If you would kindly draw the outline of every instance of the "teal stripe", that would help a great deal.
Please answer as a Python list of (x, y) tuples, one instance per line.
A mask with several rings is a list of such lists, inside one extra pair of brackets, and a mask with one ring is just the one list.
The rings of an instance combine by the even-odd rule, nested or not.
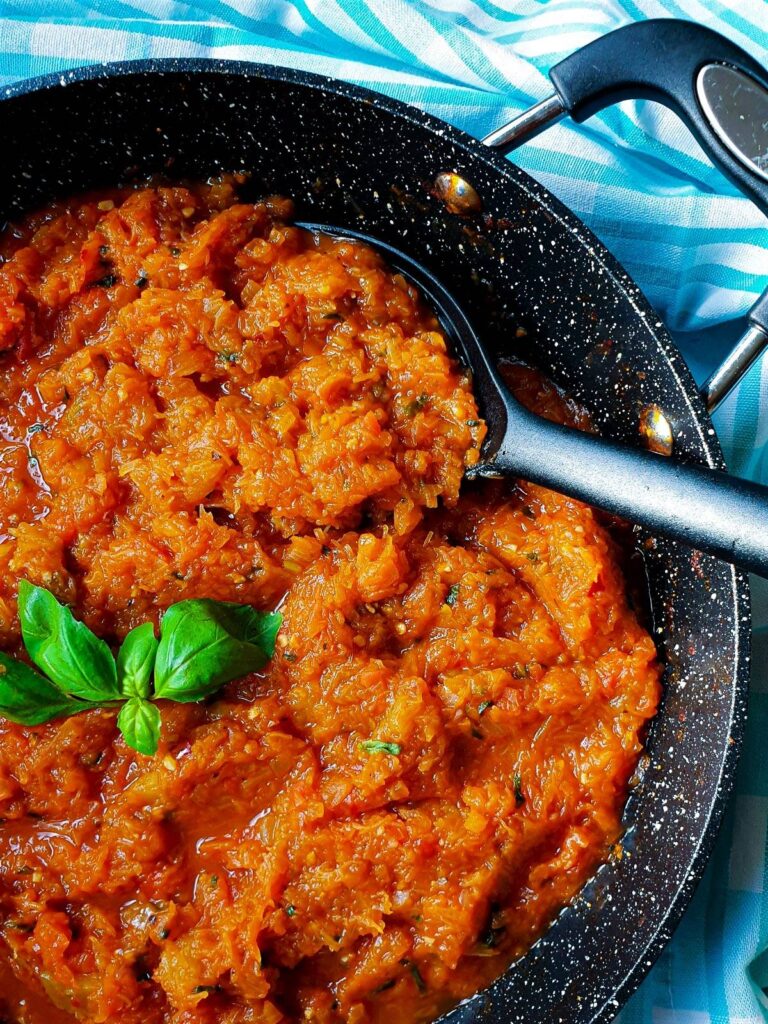
[(768, 48), (768, 12), (764, 12), (765, 16), (762, 25), (754, 24), (738, 13), (738, 9), (724, 4), (718, 0), (707, 0), (712, 11), (721, 19), (725, 26), (730, 26), (736, 29), (748, 38), (753, 39), (758, 47)]
[[(552, 26), (546, 26), (539, 28), (526, 28), (524, 24), (512, 31), (508, 32), (498, 39), (497, 42), (508, 44), (519, 42), (530, 42), (534, 40), (552, 38)], [(568, 22), (568, 33), (595, 33), (594, 23), (587, 19), (577, 23)], [(529, 58), (546, 69), (551, 65), (550, 54), (544, 57)], [(560, 48), (559, 52), (570, 53), (568, 46)]]
[[(559, 151), (554, 153), (541, 146), (533, 145), (526, 147), (515, 154), (515, 161), (530, 171), (538, 171), (548, 174), (575, 177), (580, 174), (582, 180), (597, 181), (609, 174), (622, 180), (612, 182), (611, 189), (621, 185), (627, 192), (631, 191), (632, 183), (631, 169), (641, 173), (643, 179), (653, 178), (654, 158), (642, 153), (627, 154), (626, 160), (599, 161), (588, 156), (584, 150), (576, 151), (577, 140), (574, 132), (574, 152)], [(696, 183), (681, 175), (675, 168), (667, 167), (665, 173), (666, 181), (661, 182), (665, 192), (670, 192), (673, 187), (682, 183), (688, 186), (691, 195), (696, 195)]]
[[(125, 40), (126, 44), (122, 59), (134, 59), (151, 53), (151, 40), (165, 39), (166, 35), (156, 23), (137, 20), (113, 20), (99, 26), (101, 31), (109, 31)], [(201, 46), (214, 47), (250, 45), (252, 40), (243, 40), (242, 33), (232, 27), (195, 24), (179, 24), (175, 26), (174, 39), (180, 42), (194, 43)], [(19, 42), (29, 45), (29, 41), (35, 34), (37, 22), (33, 17), (14, 19), (15, 26), (23, 30)], [(91, 52), (83, 53), (77, 61), (65, 65), (69, 67), (99, 62), (102, 58), (103, 43), (99, 38)], [(280, 40), (280, 50), (310, 56), (316, 51), (288, 38)], [(51, 18), (47, 24), (65, 27), (75, 24), (71, 18)], [(0, 38), (0, 54), (12, 56), (16, 52), (8, 49), (8, 37)], [(62, 58), (36, 58), (53, 67), (62, 66)], [(264, 47), (265, 41), (254, 38), (254, 42)], [(42, 73), (34, 70), (26, 73), (30, 75)]]
[[(705, 227), (695, 224), (675, 225), (674, 231), (680, 235), (679, 245), (686, 247), (721, 244), (726, 248), (736, 243), (758, 245), (768, 250), (768, 226), (762, 230), (750, 225), (736, 225), (732, 227)], [(616, 234), (616, 218), (602, 218), (591, 215), (591, 229), (603, 231), (615, 238), (637, 241), (657, 240), (664, 241), (669, 239), (670, 226), (659, 223), (641, 223), (625, 220), (620, 226), (620, 234)]]

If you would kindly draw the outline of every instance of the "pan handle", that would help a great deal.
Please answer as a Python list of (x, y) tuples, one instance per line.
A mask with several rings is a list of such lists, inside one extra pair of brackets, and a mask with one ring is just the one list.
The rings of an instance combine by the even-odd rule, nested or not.
[(768, 578), (768, 487), (731, 477), (724, 472), (684, 463), (549, 421), (517, 407), (500, 448), (491, 459), (467, 470), (467, 476), (514, 476), (557, 490), (642, 526), (657, 535), (666, 536)]
[[(675, 19), (653, 19), (626, 25), (591, 42), (553, 67), (549, 73), (556, 92), (484, 139), (485, 144), (508, 151), (568, 114), (578, 123), (621, 100), (642, 98), (658, 101), (676, 112), (688, 125), (710, 159), (768, 216), (768, 72), (736, 44), (702, 25)], [(747, 329), (728, 357), (702, 388), (702, 395), (710, 411), (719, 404), (768, 344), (768, 291), (749, 311)]]

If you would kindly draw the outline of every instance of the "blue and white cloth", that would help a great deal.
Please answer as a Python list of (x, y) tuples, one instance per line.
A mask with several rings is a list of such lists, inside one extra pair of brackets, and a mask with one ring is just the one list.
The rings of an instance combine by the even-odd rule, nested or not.
[[(768, 67), (768, 2), (764, 0), (196, 0), (0, 0), (0, 84), (93, 62), (160, 56), (210, 56), (278, 64), (337, 76), (419, 106), (479, 137), (551, 91), (546, 71), (560, 59), (601, 34), (635, 19), (678, 16), (717, 28)], [(674, 334), (696, 377), (703, 380), (738, 336), (744, 314), (768, 283), (768, 221), (712, 166), (675, 116), (651, 103), (625, 103), (579, 126), (562, 122), (516, 153), (512, 158), (571, 207), (605, 243), (640, 285)], [(676, 936), (621, 1015), (621, 1024), (761, 1024), (768, 1019), (768, 953), (761, 954), (768, 945), (768, 758), (762, 756), (768, 727), (768, 584), (755, 585), (755, 670), (748, 733), (735, 795), (710, 868)], [(732, 471), (768, 483), (768, 357), (752, 371), (716, 414), (717, 427)]]

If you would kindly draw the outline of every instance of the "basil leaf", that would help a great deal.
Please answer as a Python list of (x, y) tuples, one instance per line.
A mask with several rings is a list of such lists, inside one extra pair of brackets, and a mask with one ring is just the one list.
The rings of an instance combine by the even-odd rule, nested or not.
[(152, 622), (147, 622), (131, 630), (124, 639), (117, 656), (117, 674), (121, 695), (128, 697), (150, 697), (150, 685), (158, 644)]
[(274, 656), (276, 640), (282, 621), (282, 615), (276, 612), (268, 613), (257, 611), (249, 606), (235, 606), (245, 608), (250, 615), (251, 621), (248, 638), (249, 642), (261, 648), (269, 661)]
[(117, 719), (117, 725), (128, 746), (140, 753), (150, 756), (156, 753), (159, 741), (161, 722), (160, 712), (156, 705), (139, 697), (131, 697), (122, 707)]
[(115, 661), (107, 644), (96, 636), (85, 624), (76, 620), (69, 609), (60, 604), (49, 591), (22, 580), (19, 585), (18, 605), (24, 643), (31, 658), (64, 693), (95, 702), (111, 701), (119, 697)]
[(16, 723), (26, 725), (37, 725), (57, 717), (69, 715), (87, 709), (88, 705), (70, 699), (53, 684), (24, 663), (16, 660), (0, 651), (0, 715)]
[(180, 602), (168, 608), (161, 623), (161, 637), (155, 665), (155, 696), (182, 702), (198, 701), (212, 694), (227, 682), (263, 668), (274, 652), (275, 640), (282, 618), (278, 613), (263, 613), (245, 605), (201, 599)]

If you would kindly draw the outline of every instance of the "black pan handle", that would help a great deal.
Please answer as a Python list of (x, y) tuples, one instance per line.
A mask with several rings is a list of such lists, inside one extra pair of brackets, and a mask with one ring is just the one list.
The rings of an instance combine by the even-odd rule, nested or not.
[[(687, 124), (710, 159), (768, 216), (768, 72), (742, 49), (716, 32), (696, 23), (673, 19), (651, 19), (622, 27), (591, 42), (553, 67), (549, 74), (565, 112), (578, 123), (623, 99), (646, 99), (658, 101), (676, 112)], [(749, 312), (750, 323), (768, 335), (768, 292)]]
[(529, 480), (579, 499), (647, 528), (653, 533), (669, 537), (768, 578), (768, 487), (731, 477), (722, 472), (676, 461), (654, 453), (629, 448), (610, 440), (547, 421), (519, 407), (513, 410), (514, 423), (494, 457), (467, 476), (509, 475)]
[(549, 75), (567, 113), (579, 123), (620, 100), (642, 98), (658, 101), (675, 111), (684, 120), (714, 163), (768, 215), (768, 73), (747, 53), (720, 34), (695, 23), (672, 19), (654, 19), (630, 24), (594, 40), (552, 68)]
[[(652, 19), (623, 26), (593, 41), (551, 68), (550, 76), (556, 92), (482, 139), (485, 144), (506, 153), (532, 138), (566, 115), (579, 122), (624, 99), (651, 99), (669, 107), (684, 120), (713, 162), (768, 216), (768, 72), (738, 46), (716, 32), (696, 23), (675, 19)], [(703, 388), (703, 397), (710, 411), (720, 402), (768, 344), (768, 291), (748, 313), (749, 328), (728, 358)]]

